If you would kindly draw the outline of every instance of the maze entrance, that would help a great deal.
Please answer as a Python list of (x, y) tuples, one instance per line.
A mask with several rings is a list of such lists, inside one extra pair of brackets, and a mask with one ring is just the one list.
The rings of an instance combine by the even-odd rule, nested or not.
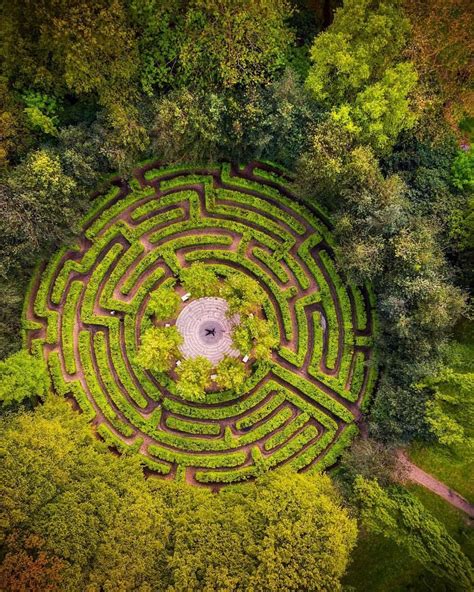
[[(377, 376), (373, 340), (377, 323), (370, 286), (349, 285), (335, 262), (330, 219), (314, 204), (303, 204), (290, 192), (289, 179), (272, 166), (254, 162), (244, 167), (225, 165), (202, 169), (161, 169), (151, 164), (136, 170), (130, 183), (117, 180), (109, 192), (98, 199), (84, 222), (83, 234), (73, 249), (64, 249), (40, 268), (32, 281), (25, 308), (26, 344), (47, 360), (56, 392), (74, 400), (107, 445), (124, 453), (138, 453), (147, 469), (166, 478), (184, 479), (193, 484), (219, 485), (249, 479), (275, 467), (288, 465), (299, 471), (314, 471), (330, 467), (358, 431), (357, 425)], [(205, 263), (223, 279), (232, 273), (246, 274), (259, 283), (267, 296), (262, 310), (274, 327), (279, 343), (269, 362), (254, 365), (241, 392), (210, 392), (204, 402), (188, 402), (179, 397), (172, 378), (142, 370), (135, 361), (151, 292), (175, 278), (196, 260)], [(207, 339), (206, 329), (221, 326), (224, 332), (217, 345), (221, 353), (227, 329), (222, 319), (191, 318), (194, 348)], [(182, 313), (198, 305), (191, 299)]]

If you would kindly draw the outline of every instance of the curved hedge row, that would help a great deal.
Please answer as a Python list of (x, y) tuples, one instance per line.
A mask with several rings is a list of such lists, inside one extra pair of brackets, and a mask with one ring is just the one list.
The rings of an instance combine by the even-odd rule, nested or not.
[[(149, 165), (136, 170), (131, 183), (120, 182), (96, 202), (84, 222), (84, 234), (74, 249), (61, 251), (33, 278), (25, 309), (25, 335), (29, 348), (46, 356), (57, 393), (73, 397), (107, 444), (123, 453), (140, 453), (147, 470), (196, 483), (217, 485), (247, 479), (286, 462), (298, 470), (316, 470), (330, 466), (357, 431), (356, 422), (375, 382), (376, 368), (372, 338), (375, 325), (372, 296), (368, 287), (348, 286), (338, 272), (333, 257), (331, 233), (326, 215), (314, 205), (300, 203), (294, 198), (276, 167), (255, 162), (245, 168), (221, 167), (191, 170), (184, 167), (162, 169)], [(274, 324), (280, 344), (269, 363), (256, 363), (242, 393), (211, 392), (204, 403), (190, 403), (179, 398), (171, 377), (143, 371), (135, 361), (142, 331), (148, 321), (146, 311), (151, 291), (173, 279), (195, 260), (206, 263), (220, 275), (243, 273), (258, 281), (269, 299), (264, 305), (265, 314)]]

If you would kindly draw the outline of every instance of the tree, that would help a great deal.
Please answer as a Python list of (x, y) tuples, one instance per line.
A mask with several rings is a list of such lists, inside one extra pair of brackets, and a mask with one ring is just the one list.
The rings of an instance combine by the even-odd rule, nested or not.
[(176, 386), (177, 393), (185, 399), (192, 401), (200, 401), (205, 399), (206, 393), (206, 389), (210, 386), (211, 378), (211, 374), (213, 367), (212, 363), (205, 356), (199, 356), (194, 358), (190, 358), (183, 360), (177, 369), (178, 379)]
[(244, 316), (256, 312), (261, 309), (265, 297), (258, 283), (244, 274), (236, 273), (230, 275), (223, 284), (221, 292), (222, 297), (225, 298), (228, 304), (228, 314), (232, 315), (237, 314)]
[(216, 370), (216, 384), (222, 389), (231, 389), (239, 393), (247, 375), (245, 364), (237, 358), (230, 356), (226, 356), (218, 363)]
[(172, 590), (265, 590), (269, 592), (307, 590), (341, 590), (340, 579), (344, 573), (356, 538), (356, 523), (342, 507), (340, 498), (328, 477), (319, 475), (302, 475), (287, 471), (274, 471), (261, 477), (253, 484), (223, 489), (217, 497), (207, 493), (191, 495), (185, 491), (173, 498), (172, 515), (179, 520), (180, 530), (176, 537), (172, 563)]
[(279, 470), (260, 477), (255, 483), (226, 488), (217, 495), (204, 488), (192, 487), (184, 483), (144, 478), (138, 457), (111, 455), (106, 445), (95, 437), (90, 425), (63, 400), (51, 396), (32, 412), (22, 412), (0, 420), (0, 493), (2, 497), (1, 533), (3, 544), (2, 584), (13, 590), (55, 591), (73, 592), (77, 590), (188, 590), (198, 592), (208, 590), (295, 590), (341, 590), (340, 582), (356, 540), (356, 522), (342, 506), (341, 499), (327, 476), (302, 474)]
[(452, 165), (453, 183), (458, 189), (468, 192), (472, 192), (474, 189), (474, 150), (471, 146), (468, 150), (459, 151), (457, 156)]
[(181, 301), (179, 296), (171, 285), (162, 285), (158, 289), (151, 293), (148, 307), (148, 311), (152, 314), (159, 320), (163, 320), (174, 319)]
[[(467, 340), (463, 342), (452, 340), (443, 347), (443, 362), (435, 374), (425, 379), (418, 387), (427, 389), (431, 396), (426, 405), (426, 415), (428, 424), (440, 443), (448, 446), (460, 444), (469, 451), (474, 443), (472, 427), (474, 420), (474, 342)], [(469, 334), (469, 329), (465, 326), (465, 333)]]
[[(442, 337), (446, 335), (465, 309), (466, 295), (454, 282), (454, 275), (444, 253), (444, 235), (448, 210), (441, 202), (448, 199), (458, 207), (458, 201), (449, 199), (450, 156), (428, 147), (405, 155), (403, 148), (381, 163), (370, 147), (358, 145), (347, 131), (339, 137), (333, 122), (329, 121), (319, 125), (313, 138), (313, 144), (300, 161), (299, 180), (295, 190), (309, 198), (314, 196), (330, 208), (335, 224), (336, 245), (334, 251), (338, 265), (350, 281), (360, 285), (370, 280), (376, 291), (378, 311), (382, 326), (379, 338), (379, 359), (382, 372), (371, 414), (371, 434), (382, 439), (406, 439), (429, 436), (424, 412), (427, 395), (414, 386), (434, 370)], [(391, 173), (398, 158), (406, 177)], [(440, 203), (431, 193), (432, 183), (442, 191)], [(435, 168), (436, 163), (440, 165), (438, 179), (434, 179), (428, 171)], [(383, 169), (388, 161), (387, 174)]]
[(469, 560), (462, 552), (460, 546), (447, 532), (444, 526), (433, 517), (415, 497), (405, 490), (399, 489), (384, 491), (375, 480), (366, 480), (360, 476), (355, 481), (354, 489), (363, 525), (371, 531), (393, 540), (399, 545), (404, 547), (411, 556), (421, 562), (425, 568), (440, 577), (446, 578), (455, 589), (468, 590), (474, 586), (474, 573)]
[(408, 98), (416, 83), (417, 77), (412, 64), (408, 62), (398, 63), (402, 50), (406, 43), (409, 24), (401, 12), (396, 2), (362, 0), (345, 0), (344, 6), (336, 11), (334, 20), (328, 29), (316, 37), (310, 53), (313, 64), (308, 74), (307, 85), (317, 99), (330, 108), (330, 117), (343, 129), (355, 136), (359, 141), (370, 144), (376, 150), (385, 151), (393, 144), (402, 130), (412, 127), (415, 121)]
[(277, 346), (278, 341), (274, 335), (272, 323), (251, 313), (242, 319), (235, 326), (232, 333), (232, 338), (234, 346), (244, 355), (249, 355), (253, 357), (257, 360), (269, 360), (271, 357), (271, 350)]
[(194, 262), (189, 268), (185, 268), (180, 271), (180, 279), (185, 289), (194, 297), (199, 298), (209, 296), (218, 296), (220, 288), (218, 278), (215, 272), (206, 264), (199, 262)]
[(318, 114), (315, 102), (292, 69), (287, 67), (281, 77), (267, 85), (221, 90), (180, 88), (167, 94), (158, 100), (155, 105), (152, 138), (155, 153), (162, 155), (166, 161), (202, 164), (213, 163), (217, 160), (246, 161), (263, 158), (291, 166), (309, 140), (308, 129)]
[(224, 97), (212, 92), (204, 91), (194, 91), (184, 88), (167, 94), (157, 102), (155, 106), (153, 128), (152, 132), (154, 149), (168, 161), (173, 162), (181, 162), (201, 164), (215, 162), (222, 152), (221, 144), (225, 135), (223, 118), (227, 105)]
[[(5, 576), (15, 582), (28, 582), (28, 589), (73, 591), (86, 589), (121, 590), (129, 592), (142, 589), (160, 589), (161, 574), (157, 557), (161, 557), (171, 530), (161, 504), (149, 489), (137, 457), (111, 455), (106, 445), (95, 438), (90, 425), (62, 399), (50, 396), (32, 412), (19, 413), (0, 420), (0, 452), (2, 459), (0, 471), (2, 506), (2, 537), (6, 559)], [(33, 572), (25, 573), (26, 566), (32, 567)]]
[(14, 169), (0, 188), (0, 208), (3, 214), (0, 221), (0, 245), (4, 254), (0, 271), (2, 276), (26, 262), (30, 265), (32, 259), (70, 241), (78, 229), (78, 213), (84, 205), (85, 195), (73, 178), (65, 173), (58, 155), (48, 149), (41, 149), (29, 153), (28, 157)]
[(378, 441), (371, 439), (358, 439), (353, 442), (350, 448), (345, 450), (342, 455), (340, 463), (343, 477), (352, 486), (357, 476), (359, 475), (367, 479), (376, 479), (380, 486), (385, 487), (404, 479), (404, 467), (398, 460), (396, 449), (392, 446), (388, 446)]
[(185, 16), (183, 41), (180, 49), (179, 58), (180, 70), (186, 86), (221, 87), (229, 87), (237, 85), (252, 85), (268, 81), (284, 64), (287, 51), (293, 39), (292, 33), (285, 22), (291, 15), (291, 5), (285, 0), (270, 1), (266, 0), (256, 3), (245, 0), (220, 0), (216, 3), (205, 0), (193, 0), (190, 4)]
[(153, 327), (146, 330), (143, 334), (141, 340), (141, 344), (137, 356), (137, 363), (144, 368), (148, 369), (155, 372), (167, 372), (172, 368), (174, 360), (181, 356), (179, 348), (184, 339), (175, 325), (170, 327)]
[(20, 403), (26, 399), (32, 399), (36, 397), (44, 398), (50, 390), (50, 380), (47, 366), (44, 360), (30, 354), (26, 350), (21, 350), (4, 360), (0, 360), (0, 401), (3, 406), (10, 406), (16, 403)]
[[(25, 92), (25, 96), (47, 96), (64, 106), (70, 99), (94, 99), (96, 111), (99, 106), (104, 110), (103, 118), (108, 129), (108, 142), (104, 149), (108, 150), (110, 158), (121, 172), (136, 162), (140, 153), (147, 147), (147, 137), (139, 107), (138, 79), (139, 67), (138, 44), (133, 30), (129, 25), (126, 3), (121, 0), (105, 1), (77, 0), (70, 2), (59, 0), (31, 4), (28, 0), (21, 0), (8, 10), (4, 10), (1, 18), (4, 43), (2, 47), (3, 69), (10, 85)], [(55, 122), (45, 109), (27, 102), (27, 113), (33, 126), (49, 134), (56, 135)]]
[(63, 571), (67, 564), (58, 557), (44, 551), (44, 542), (38, 535), (29, 535), (20, 540), (18, 536), (12, 535), (6, 539), (6, 548), (11, 550), (5, 556), (0, 567), (0, 580), (5, 588), (12, 592), (22, 592), (26, 590), (33, 592), (60, 592), (65, 584), (63, 580), (64, 575)]
[(472, 7), (469, 0), (405, 0), (403, 4), (405, 12), (409, 16), (412, 30), (412, 39), (408, 49), (419, 73), (428, 88), (427, 95), (429, 100), (441, 103), (448, 121), (456, 127), (462, 117), (469, 114), (472, 109), (472, 75), (473, 71), (472, 56), (473, 47), (472, 32), (474, 27)]

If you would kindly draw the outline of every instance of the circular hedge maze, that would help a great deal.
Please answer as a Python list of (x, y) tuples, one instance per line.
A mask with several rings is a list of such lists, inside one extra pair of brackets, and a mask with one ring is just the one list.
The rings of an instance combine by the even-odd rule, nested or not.
[[(165, 476), (213, 486), (253, 478), (261, 472), (285, 464), (305, 472), (330, 467), (357, 432), (357, 423), (377, 376), (372, 340), (375, 326), (371, 288), (347, 285), (335, 267), (329, 219), (313, 204), (303, 205), (288, 191), (289, 178), (268, 164), (253, 163), (241, 168), (226, 165), (205, 169), (174, 168), (161, 169), (151, 163), (136, 170), (130, 184), (117, 179), (108, 193), (99, 197), (84, 222), (84, 233), (75, 248), (62, 250), (46, 265), (41, 266), (32, 281), (24, 312), (25, 337), (28, 348), (47, 359), (56, 392), (72, 399), (95, 426), (99, 436), (114, 450), (139, 453), (147, 470)], [(169, 376), (155, 375), (137, 365), (136, 356), (147, 317), (145, 312), (151, 292), (162, 285), (174, 284), (180, 270), (198, 261), (207, 264), (223, 278), (233, 273), (245, 274), (258, 282), (268, 297), (262, 304), (265, 316), (272, 323), (279, 342), (270, 361), (254, 363), (241, 392), (209, 392), (204, 402), (188, 402), (176, 395), (176, 385)], [(185, 290), (176, 284), (181, 297)]]

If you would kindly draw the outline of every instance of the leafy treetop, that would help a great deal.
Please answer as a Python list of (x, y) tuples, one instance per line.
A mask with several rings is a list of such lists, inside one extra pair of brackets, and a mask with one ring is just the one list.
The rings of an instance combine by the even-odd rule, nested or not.
[(407, 550), (411, 556), (419, 561), (430, 571), (442, 578), (446, 578), (455, 590), (470, 590), (474, 585), (474, 573), (470, 561), (463, 553), (459, 545), (447, 532), (444, 526), (428, 512), (420, 501), (407, 491), (397, 487), (390, 491), (384, 491), (375, 480), (366, 480), (359, 475), (355, 480), (354, 491), (360, 508), (362, 523), (366, 528), (375, 533), (391, 539)]
[(185, 399), (193, 401), (197, 401), (204, 400), (206, 395), (206, 389), (209, 387), (211, 378), (210, 378), (213, 367), (212, 362), (203, 356), (197, 356), (199, 357), (184, 359), (177, 368), (178, 379), (176, 388), (179, 395)]
[(189, 268), (183, 268), (180, 272), (180, 278), (183, 285), (188, 292), (195, 298), (199, 298), (209, 296), (216, 296), (219, 292), (219, 281), (217, 275), (209, 266), (199, 262), (194, 262)]
[(331, 110), (330, 116), (341, 127), (357, 137), (360, 141), (368, 143), (378, 150), (385, 151), (394, 143), (400, 131), (412, 127), (415, 120), (407, 97), (416, 85), (417, 78), (413, 65), (408, 62), (400, 62), (400, 56), (407, 40), (409, 24), (396, 2), (364, 0), (345, 0), (344, 6), (336, 11), (334, 21), (329, 29), (317, 36), (311, 49), (311, 59), (313, 63), (305, 83), (315, 97)]
[(40, 397), (45, 397), (49, 391), (50, 385), (50, 381), (48, 369), (44, 360), (30, 354), (26, 350), (21, 350), (0, 362), (0, 403), (5, 406), (9, 406), (29, 398)]
[(237, 358), (230, 356), (226, 356), (218, 363), (216, 370), (216, 382), (219, 387), (223, 389), (231, 389), (237, 392), (239, 392), (247, 376), (247, 372), (245, 364)]
[(179, 346), (183, 343), (183, 338), (176, 326), (168, 327), (151, 327), (144, 332), (141, 339), (142, 342), (137, 357), (138, 364), (147, 369), (157, 372), (166, 372), (170, 370), (175, 359), (180, 357), (180, 353)]
[(172, 286), (168, 285), (161, 285), (158, 289), (151, 293), (148, 307), (148, 311), (152, 314), (159, 320), (165, 320), (174, 318), (177, 312), (180, 302), (179, 296)]

